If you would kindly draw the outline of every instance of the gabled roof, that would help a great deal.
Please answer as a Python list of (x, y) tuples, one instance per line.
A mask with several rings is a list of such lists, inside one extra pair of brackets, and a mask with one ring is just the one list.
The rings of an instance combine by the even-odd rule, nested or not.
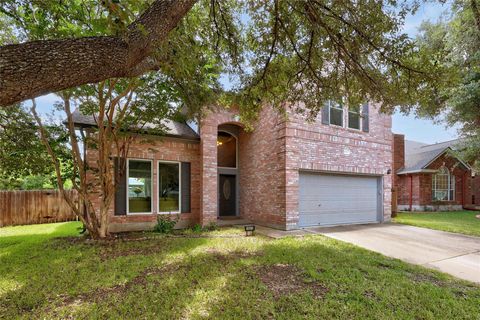
[[(180, 122), (166, 119), (162, 123), (165, 127), (166, 132), (165, 136), (182, 138), (187, 139), (199, 140), (200, 138), (198, 134), (189, 126), (185, 123)], [(77, 127), (90, 127), (97, 126), (97, 123), (92, 115), (83, 115), (80, 111), (76, 110), (72, 113), (73, 121)], [(148, 134), (148, 129), (154, 129), (156, 126), (152, 123), (146, 123), (141, 129)]]
[[(414, 141), (405, 140), (405, 166), (396, 173), (399, 174), (404, 174), (426, 172), (435, 172), (435, 170), (428, 169), (428, 166), (439, 157), (449, 152), (456, 150), (460, 147), (462, 142), (460, 139), (433, 144), (431, 145)], [(468, 169), (471, 167), (461, 159), (456, 156), (457, 160)]]

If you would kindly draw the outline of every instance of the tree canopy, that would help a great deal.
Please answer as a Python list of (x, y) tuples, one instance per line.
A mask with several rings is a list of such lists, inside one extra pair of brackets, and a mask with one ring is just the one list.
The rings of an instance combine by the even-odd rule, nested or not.
[[(0, 189), (7, 189), (30, 188), (34, 186), (39, 188), (45, 183), (50, 183), (55, 184), (54, 168), (44, 146), (40, 140), (37, 129), (38, 128), (32, 116), (22, 107), (17, 104), (8, 108), (0, 109)], [(72, 178), (71, 161), (69, 154), (68, 143), (68, 137), (63, 126), (50, 122), (46, 125), (46, 129), (49, 133), (49, 141), (53, 149), (57, 154), (62, 166), (62, 173), (65, 180)]]
[(448, 125), (460, 125), (462, 135), (465, 139), (465, 151), (463, 155), (471, 162), (476, 162), (479, 166), (480, 152), (480, 8), (476, 6), (476, 1), (459, 0), (453, 3), (451, 15), (445, 17), (436, 23), (428, 22), (423, 23), (420, 35), (417, 39), (417, 46), (422, 55), (429, 56), (435, 65), (444, 70), (445, 77), (437, 88), (436, 97), (437, 104), (429, 106), (422, 105), (416, 110), (419, 115), (434, 118), (440, 115), (444, 115)]
[[(192, 1), (101, 1), (97, 0), (60, 2), (56, 1), (33, 2), (21, 0), (6, 0), (0, 6), (0, 11), (14, 22), (23, 43), (0, 47), (2, 88), (0, 96), (3, 105), (32, 96), (112, 77), (122, 77), (136, 75), (152, 69), (164, 74), (182, 89), (183, 104), (198, 105), (189, 85), (197, 77), (212, 76), (212, 84), (208, 88), (209, 100), (239, 106), (245, 117), (252, 117), (262, 103), (271, 103), (277, 106), (289, 101), (302, 101), (306, 112), (317, 112), (324, 101), (345, 99), (351, 104), (357, 104), (368, 98), (380, 102), (386, 110), (420, 101), (424, 104), (435, 104), (434, 95), (439, 80), (443, 76), (427, 56), (419, 55), (412, 41), (401, 30), (406, 15), (416, 10), (419, 3), (408, 1), (366, 1), (354, 2), (345, 0), (327, 1), (220, 1), (214, 0)], [(227, 92), (219, 90), (219, 74), (229, 77), (232, 85)], [(42, 82), (41, 88), (22, 88), (28, 85), (16, 82), (20, 77), (33, 83)], [(210, 61), (200, 71), (194, 67), (199, 58)], [(32, 75), (34, 66), (43, 71)], [(11, 71), (12, 63), (22, 67)], [(15, 86), (18, 94), (8, 91)], [(118, 45), (127, 47), (120, 51)], [(27, 61), (30, 67), (23, 68)], [(76, 61), (81, 63), (77, 70)]]

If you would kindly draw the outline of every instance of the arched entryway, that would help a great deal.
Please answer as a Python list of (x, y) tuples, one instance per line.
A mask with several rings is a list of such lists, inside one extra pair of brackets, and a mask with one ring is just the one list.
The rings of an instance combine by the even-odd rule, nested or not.
[(238, 147), (239, 131), (242, 129), (237, 126), (232, 124), (225, 124), (218, 126), (217, 143), (217, 160), (218, 182), (218, 217), (229, 217), (238, 216), (239, 185), (238, 172), (239, 165), (238, 162)]

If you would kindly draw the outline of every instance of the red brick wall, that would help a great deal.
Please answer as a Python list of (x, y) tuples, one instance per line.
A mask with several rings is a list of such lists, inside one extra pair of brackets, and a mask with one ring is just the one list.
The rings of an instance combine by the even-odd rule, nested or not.
[(468, 175), (467, 179), (466, 188), (467, 193), (466, 198), (466, 204), (480, 206), (480, 176), (471, 177), (471, 175)]
[(393, 137), (393, 157), (392, 180), (392, 185), (394, 188), (398, 188), (398, 184), (397, 180), (400, 178), (395, 173), (400, 169), (404, 167), (405, 165), (405, 136), (401, 134), (394, 134)]
[(405, 205), (409, 204), (410, 188), (410, 181), (411, 177), (409, 176), (403, 175), (399, 176), (397, 174), (395, 177), (395, 186), (397, 193), (397, 205)]
[[(151, 136), (147, 137), (143, 136), (134, 140), (131, 145), (128, 156), (130, 158), (153, 160), (152, 168), (153, 170), (153, 183), (152, 196), (153, 194), (152, 214), (141, 214), (118, 216), (113, 215), (114, 204), (112, 203), (110, 211), (110, 222), (112, 230), (124, 230), (117, 225), (132, 223), (148, 223), (156, 221), (156, 215), (158, 206), (156, 194), (158, 193), (157, 186), (157, 160), (161, 160), (187, 162), (191, 163), (191, 213), (181, 213), (180, 226), (190, 225), (198, 222), (200, 215), (200, 150), (198, 141), (190, 141), (171, 138), (164, 138)], [(87, 152), (87, 160), (90, 164), (94, 164), (98, 156), (96, 150), (90, 149)], [(92, 193), (92, 201), (98, 205), (99, 201), (99, 193)]]
[[(377, 112), (373, 105), (370, 111), (370, 133), (321, 124), (320, 116), (315, 121), (306, 123), (302, 115), (290, 113), (288, 120), (269, 107), (263, 109), (257, 122), (253, 124), (254, 130), (250, 132), (239, 129), (239, 166), (238, 170), (240, 215), (259, 223), (287, 229), (296, 228), (298, 221), (298, 192), (299, 170), (329, 171), (342, 173), (376, 175), (383, 177), (384, 193), (384, 218), (389, 221), (391, 213), (391, 175), (387, 174), (387, 170), (392, 168), (392, 148), (391, 117)], [(131, 147), (130, 158), (157, 159), (191, 162), (192, 178), (192, 213), (182, 215), (183, 220), (205, 224), (217, 221), (218, 201), (217, 134), (219, 125), (228, 124), (241, 125), (235, 111), (213, 110), (200, 122), (200, 143), (168, 139), (156, 139), (152, 142), (142, 143), (140, 138)], [(152, 215), (112, 216), (111, 221), (118, 224), (129, 222), (150, 222), (155, 220), (156, 216)], [(153, 192), (157, 193), (156, 168), (155, 162)], [(89, 162), (95, 159), (95, 151), (89, 150)]]
[(240, 215), (255, 222), (280, 228), (285, 228), (286, 219), (285, 210), (285, 171), (284, 142), (285, 121), (272, 108), (266, 107), (261, 111), (259, 119), (254, 125), (254, 130), (250, 132), (241, 131), (239, 142), (239, 165), (240, 187)]
[(260, 113), (259, 120), (253, 123), (253, 130), (245, 131), (239, 122), (235, 111), (213, 110), (202, 120), (200, 127), (202, 172), (203, 176), (201, 198), (204, 223), (216, 220), (218, 211), (217, 150), (216, 143), (218, 127), (225, 124), (233, 124), (239, 126), (238, 147), (238, 166), (237, 179), (239, 179), (239, 216), (261, 224), (281, 228), (285, 227), (284, 201), (285, 202), (283, 171), (284, 165), (284, 158), (279, 152), (284, 146), (281, 132), (285, 126), (280, 116), (270, 108), (266, 107)]
[[(239, 143), (239, 170), (238, 174), (240, 193), (240, 216), (259, 223), (282, 228), (296, 228), (298, 221), (298, 188), (299, 170), (307, 169), (312, 170), (377, 175), (384, 177), (384, 212), (385, 220), (389, 220), (391, 213), (391, 175), (387, 175), (387, 170), (392, 168), (392, 140), (390, 116), (381, 114), (373, 107), (370, 113), (370, 132), (366, 133), (360, 131), (334, 127), (321, 124), (320, 115), (316, 122), (306, 124), (302, 116), (292, 113), (287, 120), (269, 107), (264, 107), (258, 120), (253, 126), (253, 131), (247, 132), (240, 130)], [(211, 112), (202, 123), (201, 130), (202, 143), (207, 157), (203, 157), (205, 176), (212, 177), (217, 175), (216, 166), (216, 149), (208, 148), (206, 140), (211, 141), (209, 145), (213, 144), (219, 124), (236, 123), (234, 112)], [(217, 206), (217, 179), (203, 181), (203, 199), (210, 202), (208, 215), (216, 218)], [(215, 151), (215, 156), (211, 156), (211, 151)]]
[[(467, 205), (469, 200), (468, 189), (470, 172), (463, 169), (455, 158), (444, 155), (429, 165), (428, 169), (436, 170), (445, 165), (455, 177), (455, 201), (439, 202), (432, 202), (432, 181), (433, 175), (430, 173), (424, 173), (418, 174), (397, 176), (398, 204), (405, 208), (405, 206), (410, 206), (410, 195), (411, 191), (410, 180), (413, 176), (413, 188), (412, 205), (414, 210), (428, 210), (435, 209), (434, 206), (450, 206), (448, 205), (460, 206), (465, 202)], [(464, 188), (466, 190), (464, 199)]]
[(472, 187), (472, 192), (471, 194), (475, 196), (475, 205), (480, 205), (480, 176), (478, 175), (474, 177), (471, 183)]
[(287, 227), (294, 227), (298, 221), (298, 188), (299, 170), (330, 171), (343, 173), (377, 175), (383, 177), (384, 209), (384, 220), (390, 220), (391, 214), (391, 186), (392, 174), (387, 174), (388, 169), (392, 169), (392, 149), (391, 116), (379, 113), (376, 105), (370, 104), (370, 128), (369, 132), (343, 128), (321, 124), (321, 114), (312, 122), (306, 122), (304, 117), (298, 114), (291, 114), (285, 131), (286, 183), (287, 199), (286, 203), (287, 219)]
[(218, 126), (222, 124), (233, 124), (241, 127), (236, 111), (215, 109), (209, 111), (205, 117), (201, 121), (199, 128), (201, 140), (200, 145), (200, 176), (201, 180), (200, 203), (200, 221), (202, 225), (216, 222), (218, 213), (218, 189), (217, 150), (217, 144)]
[[(454, 158), (447, 155), (443, 155), (443, 156), (434, 161), (431, 165), (428, 166), (428, 169), (432, 169), (436, 170), (440, 168), (444, 165), (448, 168), (451, 174), (455, 176), (455, 200), (447, 202), (448, 204), (461, 205), (463, 204), (463, 191), (464, 175), (467, 171), (463, 169), (461, 165), (458, 165), (458, 161)], [(425, 177), (425, 182), (422, 196), (421, 204), (428, 204), (432, 203), (432, 175), (430, 174)]]

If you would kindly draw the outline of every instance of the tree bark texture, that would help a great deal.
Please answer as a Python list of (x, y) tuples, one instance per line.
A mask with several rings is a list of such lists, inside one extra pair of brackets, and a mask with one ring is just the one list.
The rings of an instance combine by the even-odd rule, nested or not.
[(151, 64), (146, 62), (157, 45), (166, 39), (169, 33), (187, 13), (197, 0), (157, 0), (138, 19), (129, 26), (126, 34), (122, 37), (105, 36), (55, 40), (46, 40), (34, 41), (0, 47), (0, 106), (6, 106), (45, 94), (89, 83), (94, 83), (110, 78), (135, 76), (147, 71)]

